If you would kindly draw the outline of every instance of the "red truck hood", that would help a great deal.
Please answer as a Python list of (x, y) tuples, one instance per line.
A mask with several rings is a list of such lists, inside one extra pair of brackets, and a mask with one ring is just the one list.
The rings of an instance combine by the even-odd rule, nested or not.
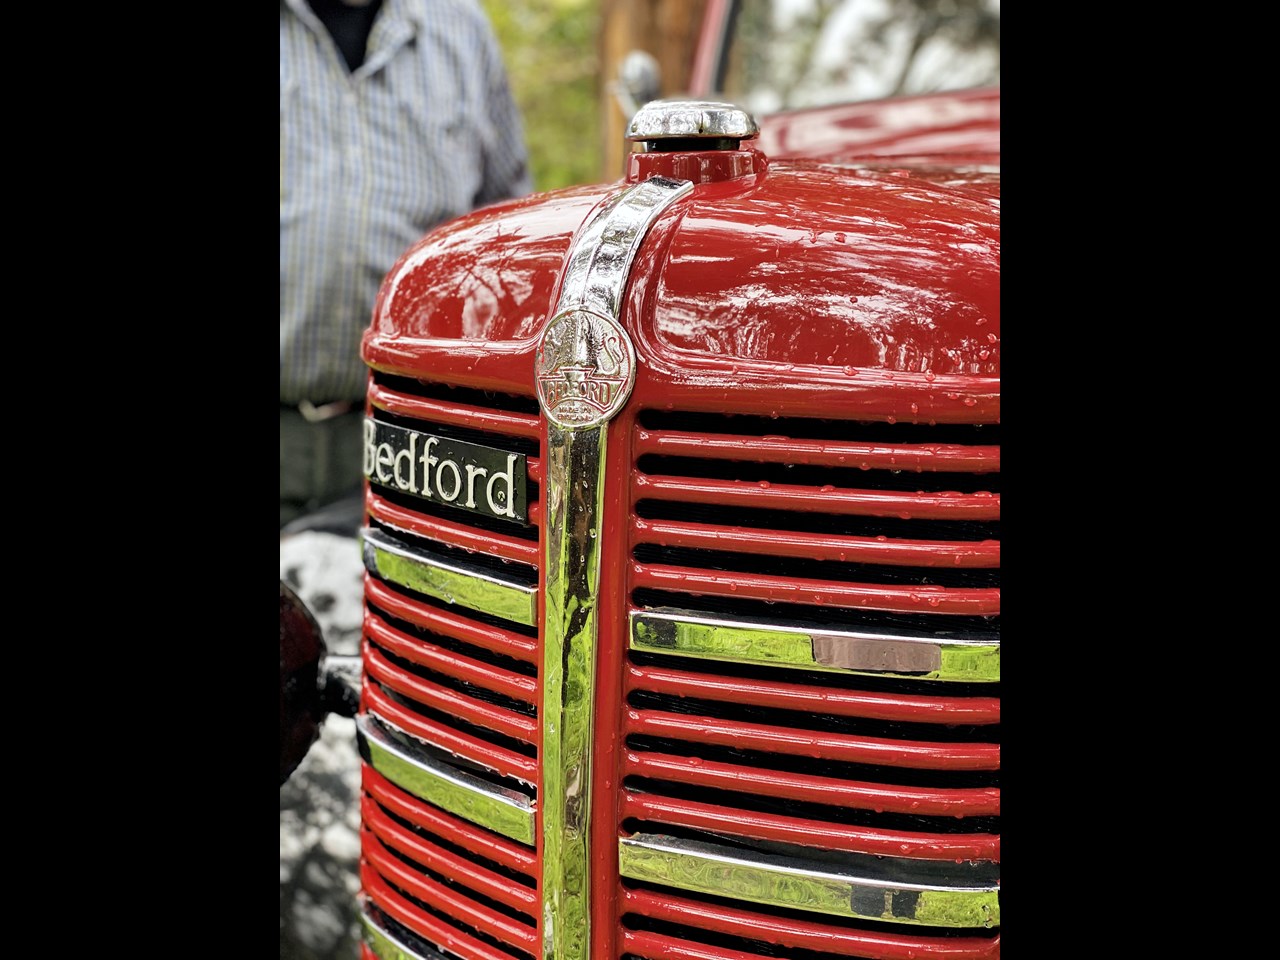
[[(783, 377), (878, 371), (928, 377), (999, 378), (999, 174), (972, 137), (955, 155), (923, 156), (906, 146), (918, 137), (897, 140), (905, 153), (898, 159), (873, 158), (847, 143), (829, 159), (774, 158), (763, 172), (726, 183), (702, 184), (662, 215), (676, 221), (660, 251), (647, 244), (635, 261), (630, 285), (644, 284), (645, 296), (628, 298), (622, 319), (634, 336), (641, 363), (790, 368)], [(365, 341), (365, 360), (375, 367), (430, 377), (430, 371), (414, 371), (415, 340), (448, 341), (459, 366), (449, 374), (482, 387), (502, 356), (511, 360), (502, 377), (524, 367), (532, 389), (532, 363), (525, 363), (556, 301), (560, 276), (574, 232), (602, 199), (622, 186), (615, 184), (550, 192), (491, 206), (439, 227), (407, 252), (385, 281)], [(795, 125), (769, 134), (776, 139), (794, 135)]]
[(815, 108), (767, 116), (760, 120), (759, 148), (772, 157), (804, 158), (831, 161), (893, 158), (899, 162), (998, 167), (1000, 148), (1000, 88), (989, 88)]

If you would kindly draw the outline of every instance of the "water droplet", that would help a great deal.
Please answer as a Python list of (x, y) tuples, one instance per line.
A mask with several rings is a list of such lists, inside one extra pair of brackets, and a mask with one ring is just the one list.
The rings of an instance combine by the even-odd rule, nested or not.
[(844, 374), (848, 376), (855, 376), (856, 372), (854, 367), (847, 365), (843, 368)]
[(995, 334), (988, 334), (987, 337), (988, 342), (992, 343), (996, 343), (998, 339)]
[(925, 376), (926, 380), (931, 382), (935, 380), (935, 376), (934, 372), (930, 369), (925, 371)]
[(820, 492), (826, 493), (833, 492), (835, 488), (830, 484), (825, 484), (820, 488)]
[(976, 405), (976, 399), (968, 397), (963, 400), (964, 405), (971, 407)]
[(979, 359), (984, 360), (988, 359), (990, 355), (990, 350), (983, 348), (978, 353)]
[(892, 415), (887, 417), (887, 422), (890, 424), (896, 424), (896, 417)]
[(919, 405), (914, 402), (910, 404), (910, 409), (913, 415), (918, 414), (919, 410)]
[(597, 532), (594, 528), (589, 530), (589, 536), (593, 539), (597, 537)]

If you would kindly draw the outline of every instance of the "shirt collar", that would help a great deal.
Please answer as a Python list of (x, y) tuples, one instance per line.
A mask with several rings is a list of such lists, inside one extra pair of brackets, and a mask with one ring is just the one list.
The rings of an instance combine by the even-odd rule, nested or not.
[[(365, 76), (373, 73), (385, 66), (399, 49), (414, 39), (424, 23), (424, 15), (420, 3), (413, 0), (383, 0), (371, 30), (364, 63), (353, 75)], [(324, 27), (305, 0), (281, 0), (282, 5), (288, 7), (292, 13), (314, 30), (323, 31)]]

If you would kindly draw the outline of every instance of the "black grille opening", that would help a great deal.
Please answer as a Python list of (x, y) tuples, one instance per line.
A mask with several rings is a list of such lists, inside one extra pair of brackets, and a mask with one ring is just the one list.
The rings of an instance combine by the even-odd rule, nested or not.
[(465, 720), (455, 715), (438, 710), (409, 696), (380, 683), (374, 677), (366, 675), (365, 682), (376, 686), (380, 692), (406, 710), (434, 723), (469, 735), (530, 758), (536, 757), (537, 751), (535, 745)]
[(388, 389), (426, 399), (492, 409), (514, 413), (537, 415), (541, 412), (538, 401), (533, 397), (451, 385), (444, 383), (399, 376), (373, 371), (372, 379), (375, 384)]
[(899, 444), (945, 444), (990, 446), (1000, 444), (1000, 424), (939, 424), (762, 416), (758, 415), (685, 412), (648, 409), (638, 414), (639, 425), (647, 429), (693, 433), (734, 434), (755, 437), (784, 437), (790, 439), (811, 439), (888, 445)]
[(700, 458), (645, 454), (636, 461), (637, 469), (650, 476), (669, 476), (821, 488), (828, 485), (835, 489), (916, 493), (1000, 493), (1000, 473), (941, 472), (878, 468), (838, 467), (755, 462), (747, 459)]
[[(533, 542), (538, 540), (538, 527), (523, 522), (494, 518), (466, 509), (408, 494), (373, 483), (372, 488), (380, 497), (403, 509), (437, 519), (470, 526), (486, 532), (500, 534)], [(530, 480), (526, 488), (529, 504), (539, 502), (540, 493), (538, 484)]]
[(499, 557), (478, 551), (473, 552), (419, 536), (372, 520), (370, 526), (385, 533), (409, 547), (413, 553), (436, 559), (451, 566), (487, 572), (502, 580), (527, 586), (536, 586), (538, 581), (538, 568), (518, 562), (507, 561)]
[(985, 521), (882, 517), (754, 508), (650, 499), (640, 499), (636, 505), (636, 513), (643, 519), (698, 523), (721, 527), (735, 527), (870, 538), (884, 537), (889, 540), (919, 541), (923, 540), (952, 541), (959, 543), (1000, 540), (1000, 524), (998, 520)]
[[(439, 634), (401, 619), (383, 609), (366, 597), (366, 607), (400, 632), (455, 653), (528, 677), (536, 676), (537, 669), (534, 664), (498, 653)], [(431, 605), (454, 612), (461, 612), (456, 607), (443, 603), (434, 603)], [(510, 622), (498, 618), (489, 617), (498, 625), (511, 629)], [(522, 627), (521, 632), (528, 636), (536, 636), (536, 628)], [(396, 585), (396, 589), (418, 596), (405, 588)]]
[(483, 868), (504, 878), (520, 884), (531, 889), (536, 889), (536, 880), (532, 877), (483, 856), (441, 834), (426, 829), (402, 817), (382, 804), (369, 794), (364, 794), (377, 805), (383, 814), (403, 828), (424, 840), (432, 843), (451, 853), (468, 860)]
[(665, 547), (654, 544), (638, 544), (633, 551), (634, 560), (641, 563), (667, 565), (714, 571), (869, 584), (918, 586), (936, 586), (973, 589), (998, 587), (1000, 583), (1000, 568), (930, 567), (895, 566), (884, 564), (860, 563), (770, 555), (762, 555), (677, 547)]
[[(862, 920), (791, 909), (698, 893), (681, 889), (677, 891), (680, 899), (738, 910), (746, 910), (766, 916), (802, 922), (807, 924), (820, 923), (838, 930), (918, 936), (924, 939), (941, 939), (996, 938), (1000, 931), (963, 928), (936, 927), (880, 921)], [(767, 956), (785, 957), (794, 960), (834, 960), (835, 956), (850, 957), (846, 952), (838, 955), (801, 948), (791, 948), (655, 919), (628, 911), (621, 922), (629, 929), (646, 931), (730, 949), (741, 949)], [(622, 884), (628, 889), (646, 890), (665, 897), (672, 895), (672, 888), (622, 877)], [(921, 948), (921, 956), (927, 956), (927, 942)], [(758, 945), (755, 949), (739, 944)]]
[(533, 457), (538, 455), (540, 445), (537, 439), (498, 433), (455, 425), (439, 423), (421, 418), (393, 413), (375, 407), (374, 419), (421, 433), (468, 442), (512, 453)]
[(371, 645), (376, 648), (379, 654), (395, 666), (433, 685), (448, 689), (493, 706), (529, 717), (537, 717), (537, 709), (535, 705), (477, 685), (467, 681), (442, 674), (405, 658), (381, 646), (375, 638), (368, 637)]
[(642, 752), (667, 754), (760, 769), (892, 786), (944, 789), (969, 789), (998, 787), (1000, 770), (946, 770), (865, 764), (736, 748), (669, 738), (633, 734), (626, 738), (627, 748)]
[(805, 711), (769, 708), (642, 691), (631, 691), (626, 702), (636, 710), (653, 710), (676, 714), (812, 731), (816, 733), (845, 735), (895, 740), (949, 743), (999, 743), (1000, 725), (947, 725), (931, 723), (897, 722)]
[[(753, 620), (763, 625), (786, 624), (805, 629), (824, 630), (876, 631), (940, 641), (968, 641), (998, 643), (1000, 635), (999, 617), (950, 614), (908, 614), (852, 608), (809, 605), (680, 593), (639, 587), (631, 593), (635, 606), (653, 610), (669, 609), (688, 612), (694, 615), (720, 616), (735, 620)], [(937, 684), (928, 687), (937, 693)]]

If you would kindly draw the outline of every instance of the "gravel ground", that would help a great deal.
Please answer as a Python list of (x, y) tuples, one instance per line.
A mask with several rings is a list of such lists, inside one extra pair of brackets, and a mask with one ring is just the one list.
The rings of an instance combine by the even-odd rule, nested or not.
[[(355, 898), (358, 891), (359, 833), (359, 764), (354, 719), (331, 715), (323, 723), (320, 737), (280, 791), (280, 960), (359, 960), (359, 925)], [(328, 532), (306, 531), (281, 537), (280, 576), (293, 589), (317, 618), (330, 654), (358, 655), (362, 615), (362, 563), (357, 540)]]

